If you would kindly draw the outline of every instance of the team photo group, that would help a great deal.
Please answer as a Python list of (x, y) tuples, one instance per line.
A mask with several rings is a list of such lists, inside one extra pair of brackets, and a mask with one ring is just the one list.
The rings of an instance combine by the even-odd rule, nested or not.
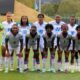
[[(77, 71), (80, 71), (80, 61), (79, 57), (80, 51), (80, 26), (76, 21), (76, 20), (75, 16), (70, 16), (69, 18), (69, 22), (67, 23), (63, 21), (60, 15), (55, 15), (55, 17), (53, 21), (47, 22), (45, 20), (45, 15), (41, 13), (36, 16), (37, 17), (37, 21), (35, 21), (32, 23), (31, 24), (27, 16), (23, 15), (19, 21), (20, 22), (15, 22), (12, 17), (12, 13), (11, 12), (7, 12), (6, 15), (6, 20), (1, 22), (0, 23), (0, 32), (4, 32), (2, 34), (2, 41), (0, 42), (1, 44), (0, 63), (0, 71), (5, 71), (3, 72), (7, 73), (10, 71), (15, 71), (14, 68), (14, 62), (15, 64), (14, 57), (14, 53), (16, 56), (17, 60), (17, 64), (16, 69), (21, 73), (30, 71), (29, 66), (30, 59), (32, 63), (32, 71), (36, 71), (45, 73), (46, 71), (54, 72), (52, 73), (59, 72), (69, 72), (73, 73)], [(46, 68), (47, 63), (49, 65), (48, 70)], [(49, 63), (47, 62), (47, 58), (50, 57), (49, 59)], [(40, 63), (43, 66), (41, 67), (40, 68)], [(30, 55), (34, 56), (31, 58)], [(57, 63), (57, 69), (56, 67), (55, 63), (56, 65)], [(64, 62), (63, 60), (64, 57)], [(64, 63), (64, 68), (63, 66)]]

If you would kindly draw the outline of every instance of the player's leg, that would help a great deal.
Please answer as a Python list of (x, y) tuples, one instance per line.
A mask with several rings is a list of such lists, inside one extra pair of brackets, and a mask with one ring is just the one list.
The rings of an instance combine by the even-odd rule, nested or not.
[(1, 64), (0, 62), (0, 71), (4, 70), (3, 69), (3, 65), (5, 61), (5, 55), (6, 49), (4, 45), (2, 45), (1, 48), (2, 56), (0, 60)]
[(74, 73), (74, 61), (75, 55), (75, 51), (71, 50), (71, 72)]
[(20, 53), (20, 47), (16, 48), (14, 49), (16, 50), (14, 50), (17, 55), (19, 63), (19, 72), (22, 73), (23, 71), (23, 55), (24, 54)]
[(11, 54), (13, 50), (13, 48), (9, 47), (8, 49), (9, 51), (6, 50), (5, 55), (5, 73), (8, 73), (9, 69), (9, 65)]
[(45, 49), (44, 50), (42, 56), (42, 72), (45, 72), (46, 70), (46, 61), (48, 53), (48, 48), (47, 48)]
[(60, 50), (58, 50), (58, 71), (62, 71), (62, 51)]
[(50, 51), (50, 68), (52, 72), (55, 72), (55, 67), (54, 69), (55, 65), (55, 60), (54, 62), (55, 56), (55, 49), (51, 48)]
[(68, 71), (69, 67), (69, 51), (64, 51), (65, 55), (65, 71)]
[(30, 49), (27, 50), (25, 50), (25, 54), (24, 61), (24, 71), (27, 71), (28, 70), (28, 66), (29, 58), (28, 60), (29, 56)]
[(13, 58), (14, 54), (14, 52), (13, 50), (10, 56), (10, 71), (13, 71), (14, 69), (14, 64), (13, 66), (14, 62)]
[(76, 63), (76, 71), (78, 71), (79, 61), (79, 60), (78, 56), (79, 58), (78, 51), (75, 51), (75, 55)]
[(39, 51), (37, 50), (33, 50), (34, 54), (33, 58), (36, 59), (36, 65), (37, 71), (40, 71), (40, 62), (39, 55)]

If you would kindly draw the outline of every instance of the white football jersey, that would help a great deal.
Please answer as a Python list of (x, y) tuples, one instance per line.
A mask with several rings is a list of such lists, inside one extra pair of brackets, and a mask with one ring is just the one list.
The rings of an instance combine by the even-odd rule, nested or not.
[(11, 29), (14, 23), (15, 24), (17, 23), (15, 22), (14, 21), (9, 23), (7, 21), (3, 21), (5, 22), (2, 22), (3, 28), (4, 26), (3, 38), (5, 38), (5, 34), (9, 32), (10, 32)]
[[(48, 23), (51, 24), (52, 24), (54, 29), (53, 28), (53, 32), (57, 37), (61, 32), (61, 25), (65, 24), (65, 22), (61, 21), (60, 21), (59, 25), (56, 21), (52, 21)], [(57, 44), (57, 38), (56, 36), (54, 43), (55, 47)]]
[(40, 25), (38, 21), (32, 24), (35, 25), (37, 27), (37, 31), (40, 36), (42, 37), (45, 32), (45, 27), (47, 23), (48, 22), (42, 22), (44, 23)]
[(68, 33), (73, 37), (75, 37), (77, 32), (76, 31), (76, 27), (79, 25), (77, 24), (73, 25), (75, 26), (71, 26), (69, 23), (68, 26)]
[[(72, 35), (70, 36), (75, 37), (77, 33), (76, 31), (76, 27), (79, 25), (75, 24), (76, 25), (72, 26), (69, 24), (68, 25), (68, 31), (69, 35)], [(73, 44), (71, 40), (71, 44), (69, 49), (72, 50)]]
[(26, 35), (30, 33), (31, 25), (27, 26), (24, 27), (19, 24), (18, 27), (19, 25), (19, 31), (22, 35), (23, 39), (23, 43), (25, 44), (25, 39)]
[(61, 33), (61, 25), (65, 24), (65, 22), (61, 21), (60, 21), (59, 25), (56, 21), (52, 21), (48, 23), (51, 24), (52, 24), (54, 28), (53, 32), (56, 36), (57, 35)]

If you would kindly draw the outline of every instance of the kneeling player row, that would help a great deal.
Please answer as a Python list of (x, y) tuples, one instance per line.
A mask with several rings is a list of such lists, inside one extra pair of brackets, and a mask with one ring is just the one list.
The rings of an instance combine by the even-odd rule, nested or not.
[[(42, 62), (43, 66), (42, 67), (42, 71), (45, 72), (46, 70), (46, 60), (48, 53), (48, 47), (50, 50), (50, 71), (51, 71), (55, 72), (54, 66), (55, 52), (57, 48), (58, 52), (58, 61), (59, 65), (58, 63), (59, 67), (58, 70), (61, 71), (62, 54), (63, 50), (65, 53), (65, 67), (66, 65), (65, 70), (69, 69), (68, 68), (67, 66), (68, 66), (69, 59), (68, 61), (69, 55), (69, 51), (71, 50), (69, 50), (71, 43), (73, 43), (71, 51), (74, 53), (79, 51), (80, 53), (80, 26), (76, 26), (78, 27), (76, 29), (77, 33), (75, 37), (72, 37), (72, 36), (68, 34), (68, 28), (67, 24), (63, 24), (61, 27), (62, 32), (57, 36), (52, 33), (54, 32), (52, 32), (54, 28), (53, 27), (51, 24), (47, 24), (45, 27), (46, 32), (45, 33), (43, 36), (44, 44), (43, 52), (42, 57)], [(18, 27), (14, 24), (12, 28), (10, 33), (7, 34), (5, 41), (6, 49), (5, 68), (5, 72), (8, 72), (8, 58), (11, 57), (12, 53), (15, 52), (17, 54), (19, 63), (18, 67), (21, 73), (22, 71), (22, 56), (23, 44), (23, 40), (22, 36), (19, 32), (19, 31)], [(33, 58), (33, 69), (35, 69), (35, 65), (37, 65), (37, 70), (41, 70), (40, 69), (39, 63), (40, 65), (39, 57), (39, 49), (40, 41), (40, 37), (37, 33), (37, 31), (36, 26), (33, 25), (30, 30), (30, 34), (26, 35), (25, 42), (25, 52), (24, 67), (24, 71), (27, 71), (28, 69), (28, 61), (30, 49), (32, 47), (34, 53)], [(56, 38), (57, 39), (57, 43), (56, 47), (54, 44)], [(72, 61), (71, 63), (73, 64), (73, 60), (70, 61)], [(72, 56), (73, 58), (73, 55)]]

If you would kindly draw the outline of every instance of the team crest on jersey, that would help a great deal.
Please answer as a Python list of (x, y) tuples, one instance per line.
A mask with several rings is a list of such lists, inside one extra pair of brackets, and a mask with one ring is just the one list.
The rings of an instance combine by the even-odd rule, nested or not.
[(62, 29), (58, 27), (54, 30), (57, 32), (58, 32)]
[(71, 31), (71, 35), (74, 35), (76, 33), (73, 31)]
[(43, 30), (39, 30), (39, 33), (42, 34), (43, 34)]
[(26, 34), (27, 32), (27, 30), (23, 30), (23, 32), (21, 33)]

